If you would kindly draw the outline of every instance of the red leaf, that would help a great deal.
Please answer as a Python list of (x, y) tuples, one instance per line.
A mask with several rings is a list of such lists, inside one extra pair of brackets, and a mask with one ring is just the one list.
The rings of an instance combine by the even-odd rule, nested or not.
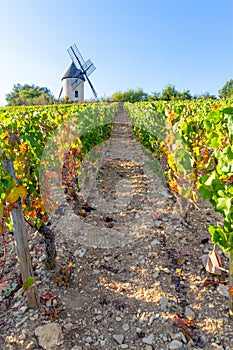
[(46, 293), (42, 295), (41, 294), (41, 298), (45, 300), (51, 300), (55, 299), (55, 295), (54, 297), (51, 293)]
[(7, 281), (2, 281), (0, 284), (0, 293), (3, 291), (7, 284)]

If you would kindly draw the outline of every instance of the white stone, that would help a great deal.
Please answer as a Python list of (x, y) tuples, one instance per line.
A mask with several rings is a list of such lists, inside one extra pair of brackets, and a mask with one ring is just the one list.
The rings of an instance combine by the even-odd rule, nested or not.
[(152, 315), (149, 320), (148, 322), (148, 326), (151, 326), (154, 320), (156, 319), (156, 315)]
[(86, 339), (87, 344), (88, 343), (92, 343), (93, 341), (93, 340), (89, 335)]
[(42, 326), (38, 326), (35, 330), (35, 334), (39, 339), (39, 344), (42, 348), (46, 350), (57, 349), (58, 344), (59, 346), (59, 341), (62, 335), (62, 330), (60, 325), (56, 323), (52, 323)]
[(35, 349), (35, 345), (36, 346), (34, 342), (31, 342), (26, 345), (26, 350), (31, 350)]
[(39, 258), (40, 263), (41, 262), (45, 261), (47, 257), (46, 258), (46, 254), (41, 255)]
[(175, 335), (174, 339), (179, 340), (186, 344), (187, 342), (186, 338), (182, 332), (179, 332), (179, 333)]
[(185, 314), (186, 318), (188, 318), (190, 320), (194, 320), (196, 316), (194, 312), (191, 308), (187, 307), (185, 309)]
[(103, 316), (102, 315), (98, 315), (95, 317), (97, 321), (98, 321), (102, 320)]
[(155, 281), (154, 284), (155, 287), (160, 286), (161, 282), (159, 281)]
[(155, 335), (151, 334), (147, 337), (144, 337), (142, 340), (143, 343), (150, 345), (152, 345), (154, 341), (154, 336)]
[(220, 284), (217, 288), (218, 293), (222, 295), (223, 296), (228, 298), (229, 297), (229, 293), (228, 288), (227, 286), (223, 285)]
[(182, 347), (183, 343), (179, 341), (174, 339), (169, 345), (169, 349), (171, 350), (180, 349)]
[(160, 307), (161, 311), (166, 311), (167, 310), (168, 302), (168, 298), (164, 297), (161, 297), (160, 300)]
[(145, 350), (153, 350), (152, 346), (150, 345), (146, 345)]
[(157, 245), (161, 244), (161, 242), (157, 240), (153, 240), (151, 243), (151, 246)]
[(124, 339), (124, 335), (120, 334), (115, 334), (114, 333), (113, 338), (120, 346), (122, 344)]
[(73, 327), (73, 325), (70, 321), (68, 324), (67, 322), (64, 326), (64, 328), (68, 331), (70, 331)]
[(122, 329), (126, 331), (130, 330), (128, 329), (130, 328), (128, 323), (126, 323), (122, 325)]
[(77, 256), (81, 258), (83, 258), (86, 253), (86, 249), (82, 248), (83, 249), (79, 249), (74, 252), (74, 256), (77, 257)]

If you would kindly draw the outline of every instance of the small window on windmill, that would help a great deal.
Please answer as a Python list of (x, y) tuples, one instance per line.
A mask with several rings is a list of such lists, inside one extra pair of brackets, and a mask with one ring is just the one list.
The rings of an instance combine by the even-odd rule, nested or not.
[(75, 98), (78, 98), (79, 96), (79, 95), (78, 91), (75, 91)]

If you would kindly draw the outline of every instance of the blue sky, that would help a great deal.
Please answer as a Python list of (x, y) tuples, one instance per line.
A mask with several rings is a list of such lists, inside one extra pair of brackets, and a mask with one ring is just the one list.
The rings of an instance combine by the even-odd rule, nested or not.
[[(160, 91), (168, 84), (173, 84), (180, 91), (189, 88), (192, 94), (199, 94), (207, 91), (216, 94), (226, 81), (233, 78), (233, 0), (227, 0), (81, 0), (40, 0), (36, 1), (26, 0), (0, 0), (1, 19), (0, 24), (0, 106), (5, 104), (5, 95), (12, 90), (14, 84), (33, 84), (48, 87), (57, 98), (61, 87), (61, 78), (71, 62), (66, 49), (75, 42), (85, 59), (91, 58), (97, 69), (91, 76), (91, 80), (100, 97), (109, 96), (116, 91), (124, 91), (130, 88), (142, 88), (146, 92)], [(85, 98), (92, 98), (92, 92), (86, 83)]]

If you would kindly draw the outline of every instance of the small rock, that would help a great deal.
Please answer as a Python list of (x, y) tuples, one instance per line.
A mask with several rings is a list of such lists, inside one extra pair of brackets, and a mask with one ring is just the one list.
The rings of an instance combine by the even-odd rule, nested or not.
[(28, 310), (28, 306), (26, 305), (22, 306), (19, 310), (20, 312), (24, 313)]
[(169, 349), (171, 350), (180, 349), (183, 345), (183, 343), (175, 339), (169, 344)]
[(83, 249), (79, 249), (74, 252), (74, 256), (77, 257), (83, 258), (86, 253), (86, 249), (82, 248)]
[(159, 276), (159, 272), (158, 271), (154, 271), (153, 276), (156, 280)]
[(144, 338), (145, 334), (142, 330), (141, 328), (137, 327), (136, 330), (137, 335), (140, 339), (143, 338)]
[(161, 297), (160, 300), (160, 307), (161, 311), (166, 311), (167, 310), (168, 302), (168, 298), (164, 297)]
[(128, 323), (126, 323), (122, 325), (122, 329), (126, 331), (130, 330), (128, 329), (130, 328)]
[(159, 281), (155, 281), (154, 284), (154, 286), (157, 286), (155, 287), (160, 286), (161, 282)]
[(154, 336), (155, 335), (151, 334), (147, 337), (144, 337), (142, 340), (143, 343), (150, 345), (152, 345), (154, 341)]
[(40, 263), (41, 262), (45, 261), (47, 257), (46, 258), (46, 254), (42, 254), (39, 258)]
[(194, 320), (196, 316), (194, 312), (191, 308), (187, 307), (185, 309), (185, 314), (186, 318), (188, 318), (190, 320)]
[(122, 320), (121, 317), (117, 316), (116, 319), (117, 322), (120, 322)]
[(161, 244), (161, 242), (157, 240), (153, 240), (150, 244), (152, 245), (150, 246), (153, 246)]
[(199, 340), (197, 344), (199, 347), (199, 348), (203, 349), (201, 348), (205, 348), (207, 337), (204, 335), (202, 335), (199, 339)]
[(89, 336), (88, 336), (85, 341), (89, 344), (93, 342), (93, 339)]
[(26, 338), (26, 334), (23, 333), (19, 335), (19, 339), (21, 340), (25, 340)]
[(182, 332), (179, 332), (179, 333), (175, 335), (174, 339), (182, 341), (185, 345), (187, 342), (186, 338)]
[(160, 220), (154, 220), (154, 224), (156, 228), (160, 228), (162, 224), (162, 221)]
[(152, 346), (150, 345), (146, 345), (145, 350), (153, 350)]
[(67, 322), (64, 326), (64, 328), (68, 331), (70, 331), (73, 327), (73, 325), (70, 321), (68, 324)]
[(151, 326), (154, 320), (156, 319), (156, 315), (152, 315), (149, 320), (148, 325), (149, 326)]
[(98, 315), (95, 317), (97, 321), (103, 320), (101, 319), (103, 318), (102, 315)]
[(55, 348), (59, 345), (59, 341), (62, 335), (62, 330), (59, 324), (55, 323), (51, 323), (43, 326), (38, 326), (35, 330), (35, 334), (39, 339), (39, 344), (43, 349), (48, 350), (49, 350), (54, 347)]
[(167, 267), (162, 270), (167, 274), (170, 274), (171, 272)]
[(36, 346), (34, 342), (31, 342), (27, 344), (25, 349), (28, 350), (33, 350)]
[(114, 333), (113, 338), (120, 346), (122, 344), (124, 339), (124, 335), (120, 334), (115, 334)]
[(14, 295), (13, 301), (14, 300), (15, 301), (19, 299), (23, 294), (24, 292), (23, 288), (20, 288)]
[(128, 347), (128, 345), (126, 344), (121, 344), (120, 348), (123, 349), (127, 349)]
[(209, 249), (208, 248), (204, 248), (203, 251), (204, 254), (208, 254), (209, 253)]
[(218, 293), (222, 295), (223, 296), (228, 298), (229, 297), (229, 293), (228, 288), (227, 286), (223, 285), (220, 284), (217, 288)]
[(74, 348), (73, 346), (71, 350), (82, 350), (82, 347), (78, 346), (74, 346)]

